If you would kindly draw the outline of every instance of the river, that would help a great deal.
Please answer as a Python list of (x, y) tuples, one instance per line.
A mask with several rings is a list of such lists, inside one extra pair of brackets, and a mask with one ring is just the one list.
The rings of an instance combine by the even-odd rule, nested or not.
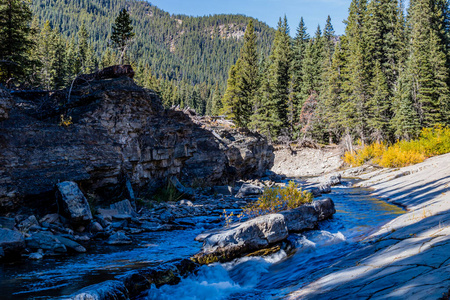
[[(281, 298), (326, 274), (329, 266), (339, 259), (363, 246), (361, 239), (405, 211), (400, 208), (389, 204), (370, 195), (370, 191), (363, 188), (352, 188), (352, 180), (344, 180), (342, 185), (333, 187), (331, 194), (324, 195), (333, 199), (337, 212), (332, 219), (322, 222), (318, 229), (302, 234), (296, 234), (289, 237), (296, 246), (296, 252), (288, 256), (283, 250), (269, 257), (241, 258), (229, 263), (203, 266), (197, 274), (188, 276), (175, 286), (164, 286), (158, 289), (152, 287), (141, 299), (276, 299)], [(46, 258), (40, 261), (26, 261), (0, 265), (0, 289), (2, 293), (1, 299), (49, 299), (70, 294), (85, 286), (117, 277), (132, 269), (155, 265), (176, 258), (186, 258), (200, 251), (201, 244), (194, 241), (195, 236), (214, 225), (210, 222), (216, 220), (218, 216), (194, 218), (196, 226), (193, 230), (150, 233), (145, 233), (135, 236), (139, 241), (138, 246), (102, 246), (88, 250), (88, 253), (64, 257)]]

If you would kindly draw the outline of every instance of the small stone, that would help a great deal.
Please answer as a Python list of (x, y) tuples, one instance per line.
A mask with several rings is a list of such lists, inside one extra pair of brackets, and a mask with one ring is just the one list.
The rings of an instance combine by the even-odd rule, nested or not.
[(102, 226), (97, 222), (93, 222), (92, 224), (91, 222), (90, 228), (91, 232), (95, 232), (94, 233), (103, 231), (104, 230)]
[(111, 245), (127, 245), (132, 243), (132, 240), (122, 232), (118, 232), (112, 235), (111, 235), (107, 241), (108, 244)]
[(39, 252), (33, 252), (35, 253), (31, 253), (28, 257), (29, 259), (34, 260), (39, 260), (43, 259), (44, 256), (43, 253)]
[(118, 214), (135, 215), (137, 215), (136, 214), (129, 200), (125, 200), (118, 202), (111, 205), (110, 206), (111, 209), (114, 209), (118, 211)]
[(60, 215), (58, 214), (46, 214), (39, 222), (40, 224), (44, 223), (44, 222), (49, 224), (60, 223)]
[(191, 206), (195, 206), (194, 205), (191, 201), (187, 200), (182, 200), (178, 203), (181, 205)]
[(115, 215), (119, 214), (118, 210), (116, 209), (104, 209), (100, 208), (97, 210), (98, 214), (97, 216), (101, 218), (110, 222), (112, 221), (112, 217)]
[(68, 252), (66, 248), (52, 233), (48, 232), (38, 232), (40, 233), (35, 233), (33, 234), (28, 238), (26, 240), (27, 247), (33, 249), (42, 249), (47, 250), (58, 253), (63, 253)]
[(35, 225), (38, 226), (39, 226), (39, 224), (35, 216), (33, 215), (31, 216), (30, 216), (26, 219), (19, 223), (18, 228), (20, 231), (25, 232), (29, 231), (30, 228)]

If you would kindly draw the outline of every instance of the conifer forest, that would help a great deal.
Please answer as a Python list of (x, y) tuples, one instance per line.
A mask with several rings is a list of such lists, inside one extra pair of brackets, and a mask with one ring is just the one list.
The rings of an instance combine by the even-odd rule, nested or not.
[[(351, 0), (344, 35), (336, 36), (330, 16), (311, 36), (302, 17), (290, 21), (298, 25), (292, 30), (286, 17), (280, 17), (277, 28), (273, 29), (255, 19), (241, 15), (218, 15), (199, 17), (172, 15), (144, 1), (108, 0), (34, 0), (30, 3), (18, 0), (1, 0), (0, 5), (0, 82), (10, 88), (54, 90), (69, 86), (77, 75), (119, 63), (131, 64), (136, 72), (136, 79), (139, 84), (158, 93), (166, 107), (176, 106), (193, 108), (198, 115), (221, 115), (233, 120), (236, 126), (258, 131), (274, 141), (290, 140), (297, 141), (310, 140), (323, 145), (358, 140), (363, 143), (415, 138), (423, 127), (431, 127), (437, 124), (448, 125), (450, 121), (450, 14), (448, 0), (412, 0), (406, 4), (401, 0)], [(114, 35), (118, 21), (124, 12), (130, 34), (123, 45)]]

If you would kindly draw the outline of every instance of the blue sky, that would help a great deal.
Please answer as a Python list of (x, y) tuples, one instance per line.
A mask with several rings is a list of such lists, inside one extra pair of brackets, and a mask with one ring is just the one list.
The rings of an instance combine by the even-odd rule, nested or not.
[(225, 13), (242, 14), (256, 18), (275, 28), (279, 18), (286, 14), (291, 30), (293, 36), (301, 18), (303, 16), (307, 27), (310, 34), (314, 34), (318, 24), (323, 29), (327, 16), (331, 16), (333, 26), (337, 34), (344, 34), (345, 27), (342, 21), (347, 18), (348, 10), (351, 0), (219, 0), (149, 0), (150, 3), (172, 14), (183, 14), (195, 16), (199, 16)]

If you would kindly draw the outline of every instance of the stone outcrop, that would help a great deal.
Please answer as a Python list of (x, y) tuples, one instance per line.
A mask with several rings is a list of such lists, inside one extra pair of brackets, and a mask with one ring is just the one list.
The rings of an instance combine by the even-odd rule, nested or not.
[(304, 205), (298, 208), (274, 214), (264, 215), (219, 231), (200, 235), (195, 239), (204, 242), (203, 251), (190, 258), (195, 262), (202, 264), (209, 264), (215, 262), (226, 262), (249, 253), (272, 247), (277, 243), (284, 241), (288, 237), (289, 233), (300, 232), (309, 229), (314, 229), (317, 225), (318, 221), (329, 218), (336, 212), (333, 201), (329, 198), (317, 201), (312, 204)]
[(153, 192), (171, 176), (178, 178), (185, 186), (196, 185), (226, 185), (238, 178), (249, 177), (262, 174), (273, 165), (273, 149), (262, 136), (243, 130), (211, 127), (195, 121), (190, 113), (174, 109), (164, 109), (158, 96), (153, 92), (137, 86), (132, 79), (132, 71), (130, 67), (116, 68), (85, 76), (75, 81), (74, 88), (51, 93), (14, 92), (14, 106), (9, 113), (9, 118), (0, 117), (0, 213), (10, 211), (25, 203), (53, 198), (55, 186), (58, 182), (69, 181), (77, 182), (84, 193), (94, 194), (109, 201), (142, 197)]

